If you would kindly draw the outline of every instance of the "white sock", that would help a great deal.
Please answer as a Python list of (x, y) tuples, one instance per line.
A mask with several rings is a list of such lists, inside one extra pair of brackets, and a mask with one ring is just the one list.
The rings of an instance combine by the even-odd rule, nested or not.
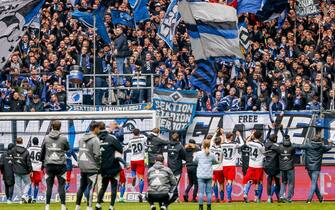
[(101, 208), (101, 204), (100, 203), (96, 203), (96, 207), (99, 208)]
[(46, 204), (45, 209), (45, 210), (49, 210), (50, 206), (49, 208), (49, 204)]
[(64, 204), (61, 205), (61, 210), (66, 210), (66, 205)]

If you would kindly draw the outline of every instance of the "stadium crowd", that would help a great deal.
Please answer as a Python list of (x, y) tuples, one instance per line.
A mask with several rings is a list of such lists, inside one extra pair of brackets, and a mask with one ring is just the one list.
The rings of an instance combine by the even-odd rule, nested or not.
[[(91, 121), (88, 132), (84, 133), (78, 143), (78, 156), (73, 156), (77, 162), (80, 170), (80, 183), (77, 188), (76, 205), (75, 210), (79, 210), (84, 195), (87, 201), (87, 210), (93, 210), (93, 191), (97, 194), (95, 210), (101, 210), (104, 199), (110, 199), (109, 210), (113, 210), (117, 196), (120, 202), (125, 202), (124, 197), (128, 180), (125, 175), (125, 171), (130, 165), (133, 188), (126, 193), (132, 192), (137, 194), (140, 203), (147, 199), (151, 210), (156, 210), (155, 202), (159, 203), (161, 210), (167, 210), (168, 205), (176, 201), (181, 194), (184, 202), (199, 202), (199, 210), (204, 210), (204, 197), (206, 197), (207, 210), (211, 210), (212, 199), (219, 203), (225, 201), (229, 203), (233, 201), (233, 184), (236, 177), (237, 166), (241, 164), (243, 175), (243, 196), (244, 202), (249, 203), (251, 185), (255, 185), (255, 202), (262, 202), (264, 172), (266, 173), (267, 191), (267, 202), (272, 204), (274, 195), (280, 203), (291, 203), (294, 197), (295, 183), (295, 163), (296, 149), (304, 150), (305, 167), (311, 180), (311, 185), (306, 202), (311, 203), (315, 193), (319, 201), (323, 203), (323, 195), (318, 185), (323, 155), (334, 147), (333, 142), (329, 141), (327, 146), (318, 132), (309, 142), (304, 144), (297, 144), (291, 143), (290, 136), (281, 131), (284, 139), (282, 144), (277, 143), (278, 133), (271, 134), (271, 129), (264, 138), (262, 132), (254, 130), (245, 140), (239, 131), (231, 132), (225, 132), (223, 128), (218, 128), (214, 134), (208, 134), (199, 146), (192, 138), (184, 148), (177, 132), (172, 132), (169, 140), (165, 140), (160, 134), (159, 128), (155, 128), (150, 132), (142, 132), (136, 128), (132, 131), (132, 137), (124, 145), (122, 128), (113, 121), (108, 128), (104, 122)], [(7, 203), (17, 202), (24, 203), (38, 203), (39, 188), (45, 173), (46, 185), (46, 202), (45, 210), (50, 210), (50, 206), (55, 177), (58, 181), (58, 191), (61, 204), (61, 210), (66, 210), (66, 193), (70, 184), (77, 183), (71, 175), (72, 169), (72, 157), (74, 150), (70, 148), (69, 141), (60, 131), (62, 126), (61, 121), (55, 120), (51, 126), (52, 130), (45, 136), (43, 143), (40, 147), (38, 138), (34, 137), (31, 145), (25, 148), (21, 137), (17, 137), (15, 144), (11, 143), (6, 151), (0, 145), (0, 168), (5, 186)], [(184, 164), (187, 169), (188, 185), (184, 192), (180, 192), (178, 186), (182, 176)], [(103, 197), (111, 182), (111, 196)], [(188, 196), (193, 187), (192, 200)], [(145, 193), (145, 179), (148, 185)], [(149, 171), (144, 172), (147, 166)]]
[[(321, 15), (300, 18), (295, 15), (294, 1), (290, 0), (290, 9), (281, 30), (276, 29), (277, 20), (264, 23), (257, 22), (252, 14), (246, 17), (251, 44), (245, 65), (239, 69), (229, 62), (219, 64), (217, 76), (216, 88), (211, 95), (200, 90), (197, 111), (278, 110), (319, 110), (321, 106), (325, 109), (333, 108), (335, 95), (333, 86), (335, 79), (334, 48), (335, 10), (334, 1), (321, 1)], [(68, 14), (75, 9), (68, 0), (47, 0), (42, 9), (39, 29), (31, 28), (22, 38), (16, 50), (0, 73), (0, 112), (62, 111), (67, 110), (66, 77), (74, 65), (79, 65), (84, 74), (93, 74), (93, 30), (84, 26)], [(176, 90), (194, 89), (189, 79), (196, 66), (195, 60), (191, 53), (190, 41), (185, 25), (182, 21), (177, 27), (172, 49), (161, 39), (157, 35), (157, 30), (163, 18), (170, 1), (164, 0), (150, 0), (148, 6), (151, 19), (138, 24), (135, 29), (112, 24), (110, 9), (114, 8), (131, 13), (131, 8), (126, 0), (113, 0), (103, 20), (112, 41), (112, 45), (106, 45), (98, 36), (97, 45), (95, 86), (99, 88), (111, 86), (124, 88), (120, 92), (113, 94), (113, 98), (108, 103), (115, 104), (118, 99), (120, 104), (131, 104), (151, 101), (150, 91), (132, 89), (128, 87), (150, 86)], [(91, 11), (99, 6), (99, 1), (81, 0), (75, 7), (81, 11)], [(129, 77), (119, 77), (118, 74), (154, 74), (153, 85), (149, 78)], [(95, 95), (96, 105), (101, 105), (106, 92), (98, 89)], [(94, 79), (85, 76), (82, 87), (92, 88)], [(84, 104), (93, 104), (92, 93), (84, 96)], [(101, 74), (112, 74), (111, 80)]]

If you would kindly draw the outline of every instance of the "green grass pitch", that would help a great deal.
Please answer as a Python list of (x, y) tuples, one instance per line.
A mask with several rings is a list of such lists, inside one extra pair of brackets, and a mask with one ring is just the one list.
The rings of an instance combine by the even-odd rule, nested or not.
[[(212, 209), (215, 210), (225, 210), (229, 209), (234, 210), (335, 210), (335, 202), (326, 202), (321, 204), (316, 202), (315, 203), (307, 204), (303, 202), (294, 202), (290, 204), (286, 204), (272, 203), (274, 204), (262, 203), (258, 204), (254, 203), (249, 203), (247, 204), (238, 202), (235, 203), (213, 204)], [(44, 204), (9, 204), (11, 205), (4, 204), (0, 204), (0, 210), (44, 210)], [(125, 203), (119, 204), (118, 202), (115, 206), (115, 210), (150, 210), (148, 203)], [(188, 203), (177, 203), (169, 206), (169, 210), (198, 210), (198, 204)], [(51, 204), (50, 210), (60, 210), (60, 204)], [(68, 210), (74, 210), (75, 206), (74, 202), (67, 205)], [(107, 203), (103, 204), (103, 210), (108, 210), (108, 204)], [(86, 206), (82, 203), (81, 210), (86, 210)], [(206, 210), (206, 207), (203, 208)]]

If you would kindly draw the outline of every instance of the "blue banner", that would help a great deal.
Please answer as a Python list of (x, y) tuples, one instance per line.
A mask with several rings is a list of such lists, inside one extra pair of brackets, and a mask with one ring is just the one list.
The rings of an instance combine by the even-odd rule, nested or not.
[(148, 1), (149, 0), (129, 0), (129, 3), (133, 10), (134, 18), (136, 22), (142, 22), (149, 19), (150, 17), (150, 15), (147, 7)]
[(178, 11), (178, 1), (176, 0), (172, 0), (165, 14), (163, 21), (158, 30), (158, 31), (157, 35), (163, 40), (167, 43), (167, 44), (172, 50), (173, 45), (172, 41), (175, 34), (175, 32), (176, 28), (180, 21), (181, 17), (180, 13)]
[(122, 25), (132, 28), (135, 28), (135, 25), (134, 18), (131, 16), (126, 12), (118, 10), (112, 9), (111, 13), (112, 19), (112, 23), (115, 25), (119, 24)]
[(195, 114), (197, 102), (197, 91), (193, 90), (177, 91), (157, 88), (154, 90), (153, 101), (153, 107), (157, 112), (157, 114), (160, 118), (160, 126), (162, 130), (175, 131), (185, 130), (192, 122), (193, 118)]

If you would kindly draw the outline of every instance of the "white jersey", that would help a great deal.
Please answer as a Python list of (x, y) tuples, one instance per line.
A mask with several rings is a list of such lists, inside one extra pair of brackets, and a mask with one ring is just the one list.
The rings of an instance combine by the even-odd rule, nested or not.
[(213, 170), (215, 170), (213, 171), (222, 170), (222, 148), (220, 144), (219, 146), (214, 144), (215, 145), (211, 145), (210, 149), (210, 153), (214, 155), (218, 164), (213, 165)]
[(232, 142), (228, 143), (229, 142), (226, 142), (221, 145), (223, 153), (222, 154), (222, 166), (236, 166), (237, 162), (238, 164), (238, 159), (240, 156), (239, 152), (238, 154), (238, 149), (244, 144), (243, 140), (239, 142), (241, 143)]
[(130, 160), (133, 161), (144, 160), (145, 158), (145, 150), (147, 138), (146, 137), (141, 135), (141, 136), (131, 138), (128, 143), (128, 149), (129, 149), (131, 153), (130, 154)]
[(259, 142), (251, 141), (246, 143), (250, 148), (249, 166), (249, 167), (258, 168), (263, 168), (263, 162), (265, 157), (264, 152), (265, 154), (265, 148), (263, 144)]
[(32, 165), (33, 172), (34, 171), (41, 171), (42, 166), (42, 162), (40, 161), (41, 155), (41, 147), (39, 146), (32, 146), (28, 148), (28, 152), (29, 152)]

